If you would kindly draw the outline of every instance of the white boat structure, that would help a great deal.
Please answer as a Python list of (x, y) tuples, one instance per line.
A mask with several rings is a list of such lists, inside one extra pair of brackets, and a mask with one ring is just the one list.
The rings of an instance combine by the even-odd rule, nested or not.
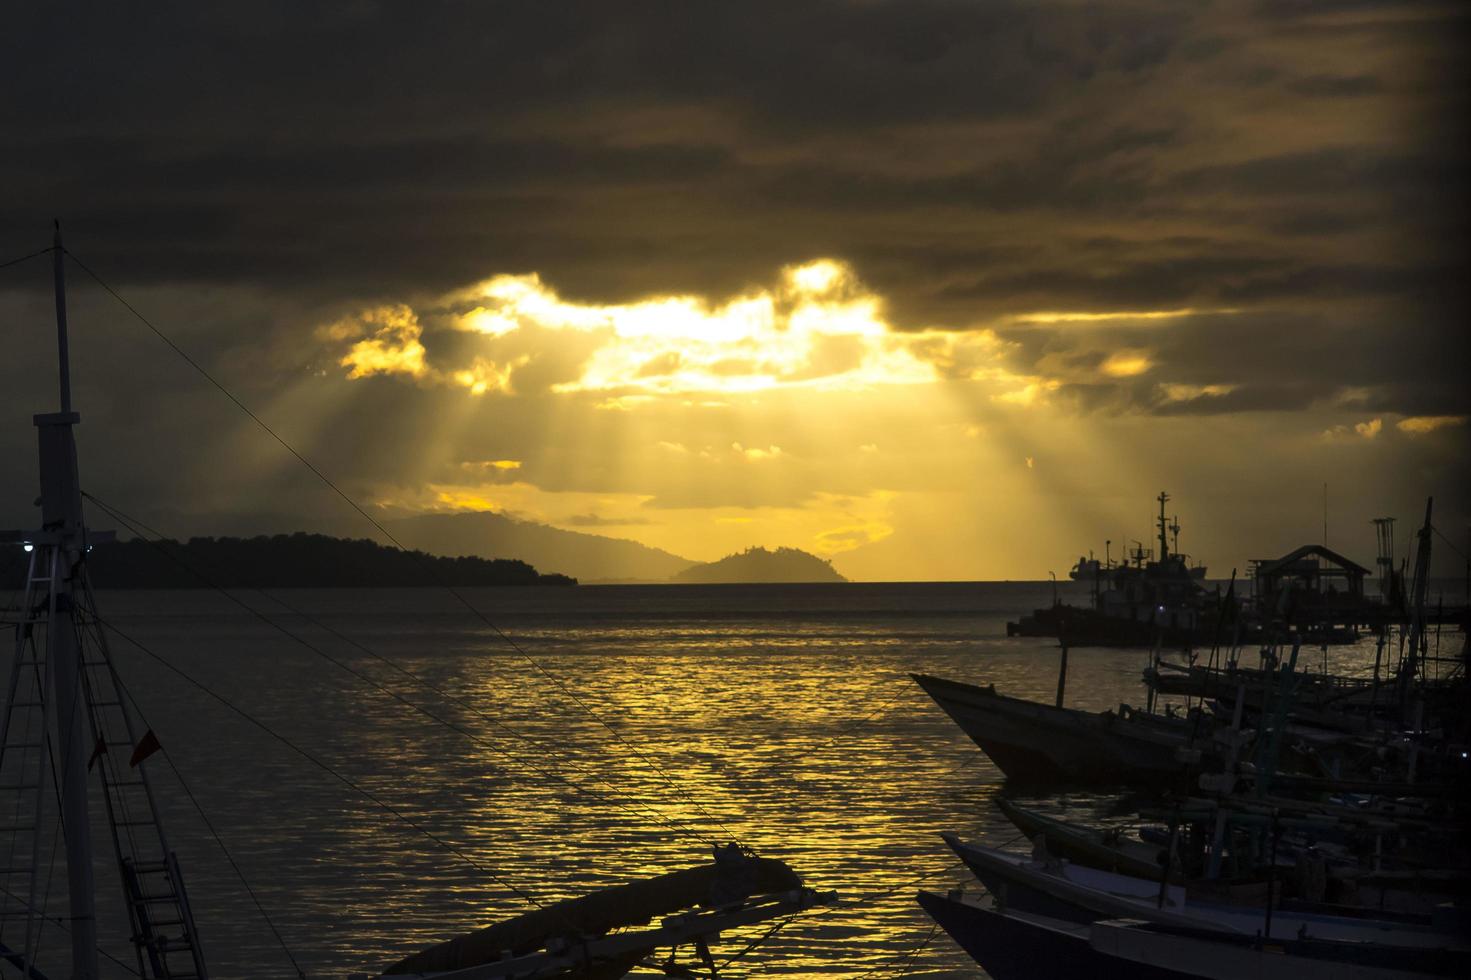
[[(0, 533), (0, 543), (24, 549), (27, 568), (4, 704), (0, 709), (0, 938), (0, 960), (30, 980), (100, 980), (102, 958), (146, 980), (207, 980), (209, 973), (181, 870), (159, 817), (149, 763), (161, 750), (118, 676), (88, 578), (87, 556), (93, 546), (114, 536), (85, 526), (74, 430), (81, 418), (72, 405), (64, 277), (65, 253), (58, 229), (53, 246), (59, 370), (59, 411), (35, 415), (39, 443), (41, 527)], [(790, 867), (733, 844), (716, 846), (714, 862), (555, 903), (424, 950), (363, 978), (475, 980), (569, 977), (610, 980), (641, 966), (672, 976), (715, 979), (719, 972), (710, 948), (722, 933), (836, 902), (836, 894), (807, 889)], [(96, 872), (103, 857), (94, 852), (89, 802), (100, 788), (133, 951), (133, 966), (99, 946)], [(68, 907), (64, 917), (49, 907), (58, 840), (62, 845)], [(42, 942), (47, 926), (68, 933), (69, 966), (56, 965), (58, 944)], [(677, 960), (685, 949), (695, 958), (689, 966)]]

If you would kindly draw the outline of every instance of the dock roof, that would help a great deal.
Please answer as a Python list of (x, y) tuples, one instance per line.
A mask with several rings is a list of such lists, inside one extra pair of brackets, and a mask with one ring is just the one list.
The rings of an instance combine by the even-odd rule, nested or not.
[(1269, 575), (1304, 558), (1312, 556), (1322, 558), (1342, 568), (1347, 572), (1363, 575), (1370, 575), (1370, 570), (1346, 557), (1322, 545), (1311, 544), (1302, 546), (1280, 558), (1258, 560), (1257, 567), (1257, 575)]

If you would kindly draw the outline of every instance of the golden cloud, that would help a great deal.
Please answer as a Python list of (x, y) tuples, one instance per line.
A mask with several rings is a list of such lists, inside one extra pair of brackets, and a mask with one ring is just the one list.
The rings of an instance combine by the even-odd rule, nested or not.
[(1383, 430), (1383, 419), (1377, 417), (1372, 419), (1356, 423), (1350, 426), (1340, 424), (1323, 431), (1321, 438), (1326, 441), (1341, 441), (1347, 439), (1375, 440)]
[(1010, 317), (1010, 322), (1021, 324), (1052, 325), (1063, 324), (1084, 325), (1100, 323), (1114, 323), (1120, 321), (1165, 321), (1203, 315), (1227, 315), (1239, 313), (1237, 308), (1181, 308), (1168, 310), (1096, 312), (1036, 312), (1020, 314)]
[(339, 365), (349, 368), (348, 377), (354, 379), (380, 374), (405, 374), (415, 378), (423, 377), (428, 370), (425, 361), (426, 351), (420, 340), (422, 329), (413, 310), (406, 305), (388, 305), (366, 311), (355, 317), (345, 319), (319, 329), (319, 335), (331, 340), (357, 339), (339, 361)]
[(861, 523), (842, 526), (822, 531), (815, 536), (813, 542), (813, 549), (820, 554), (831, 556), (855, 549), (885, 539), (893, 534), (893, 526), (880, 521), (868, 521)]
[(1234, 384), (1214, 384), (1200, 385), (1177, 383), (1162, 383), (1158, 387), (1159, 394), (1168, 402), (1178, 402), (1191, 401), (1198, 398), (1220, 397), (1228, 394), (1235, 390), (1238, 386)]
[(779, 446), (771, 445), (765, 448), (755, 447), (744, 447), (740, 442), (732, 443), (732, 450), (743, 459), (750, 462), (758, 462), (774, 460), (782, 456), (783, 452)]
[[(1042, 379), (1012, 375), (1001, 363), (1009, 348), (991, 329), (899, 331), (888, 321), (883, 299), (866, 288), (846, 262), (825, 258), (783, 268), (772, 286), (716, 302), (692, 295), (657, 296), (631, 303), (603, 305), (566, 301), (536, 274), (500, 275), (443, 296), (418, 311), (404, 304), (374, 308), (318, 331), (323, 340), (351, 345), (340, 361), (351, 378), (400, 373), (425, 383), (458, 385), (474, 394), (513, 393), (526, 368), (560, 350), (561, 375), (546, 384), (554, 393), (604, 392), (603, 408), (621, 410), (636, 406), (640, 397), (742, 394), (796, 387), (859, 390), (881, 385), (921, 385), (947, 379), (990, 380), (1007, 389), (1021, 389), (1020, 404), (1033, 400), (1024, 391)], [(427, 328), (480, 336), (483, 349), (452, 366), (437, 365), (423, 342)]]
[(1401, 419), (1396, 425), (1399, 430), (1411, 436), (1421, 436), (1446, 427), (1464, 425), (1468, 421), (1468, 416), (1413, 416)]
[(1118, 378), (1132, 377), (1147, 372), (1154, 364), (1146, 352), (1134, 350), (1122, 350), (1112, 354), (1105, 359), (1100, 366), (1103, 373), (1111, 377)]

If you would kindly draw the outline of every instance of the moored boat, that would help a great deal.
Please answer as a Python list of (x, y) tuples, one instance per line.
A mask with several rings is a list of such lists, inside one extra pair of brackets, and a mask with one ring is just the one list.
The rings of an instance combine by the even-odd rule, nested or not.
[(1219, 760), (1203, 738), (1201, 759), (1187, 754), (1191, 748), (1187, 735), (1171, 726), (1134, 718), (1132, 710), (1093, 712), (1064, 708), (998, 694), (993, 685), (984, 687), (921, 674), (910, 675), (1010, 779), (1017, 782), (1110, 785), (1129, 783), (1160, 784), (1179, 778), (1187, 759), (1198, 765), (1219, 766)]
[(982, 884), (1004, 907), (1075, 922), (1089, 922), (1112, 918), (1133, 918), (1156, 924), (1277, 940), (1310, 938), (1346, 942), (1372, 942), (1388, 947), (1410, 949), (1440, 949), (1455, 945), (1459, 921), (1408, 921), (1402, 916), (1374, 918), (1372, 910), (1359, 910), (1352, 914), (1339, 914), (1294, 907), (1273, 907), (1271, 900), (1261, 907), (1192, 899), (1186, 886), (1087, 868), (1044, 854), (1033, 857), (960, 841), (954, 834), (941, 835)]
[[(997, 806), (1016, 828), (1033, 841), (1039, 836), (1044, 840), (1048, 852), (1087, 866), (1139, 877), (1157, 876), (1165, 865), (1166, 849), (1158, 845), (1127, 837), (1121, 830), (1098, 830), (1059, 820), (1020, 806), (1002, 797), (997, 802)], [(1180, 869), (1172, 869), (1172, 878), (1182, 877)]]
[(1330, 941), (1294, 938), (1267, 940), (1255, 935), (1229, 935), (1207, 930), (1151, 924), (1135, 919), (1110, 919), (1084, 924), (1017, 909), (977, 897), (954, 892), (944, 895), (922, 891), (917, 897), (922, 908), (995, 980), (1059, 980), (1083, 976), (1101, 980), (1402, 980), (1466, 975), (1471, 953), (1464, 944), (1448, 942), (1438, 947), (1408, 950), (1367, 941)]

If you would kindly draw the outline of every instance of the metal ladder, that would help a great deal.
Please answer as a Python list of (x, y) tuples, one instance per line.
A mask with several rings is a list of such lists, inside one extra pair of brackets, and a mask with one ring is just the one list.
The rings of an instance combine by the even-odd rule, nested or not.
[(97, 619), (91, 588), (84, 571), (75, 583), (83, 638), (82, 680), (87, 699), (95, 742), (93, 765), (100, 776), (141, 975), (156, 980), (208, 980), (205, 962), (180, 868), (160, 822), (146, 758), (133, 762), (134, 751), (141, 751), (140, 739), (152, 735), (139, 732), (113, 664), (104, 631)]
[[(47, 894), (43, 873), (43, 850), (48, 843), (45, 803), (51, 780), (48, 690), (50, 682), (44, 642), (37, 643), (35, 626), (48, 622), (54, 550), (32, 550), (28, 560), (25, 591), (15, 627), (14, 652), (5, 702), (0, 708), (0, 863), (0, 941), (10, 962), (19, 968), (34, 967), (42, 938)], [(23, 933), (18, 942), (11, 925), (23, 921)]]

